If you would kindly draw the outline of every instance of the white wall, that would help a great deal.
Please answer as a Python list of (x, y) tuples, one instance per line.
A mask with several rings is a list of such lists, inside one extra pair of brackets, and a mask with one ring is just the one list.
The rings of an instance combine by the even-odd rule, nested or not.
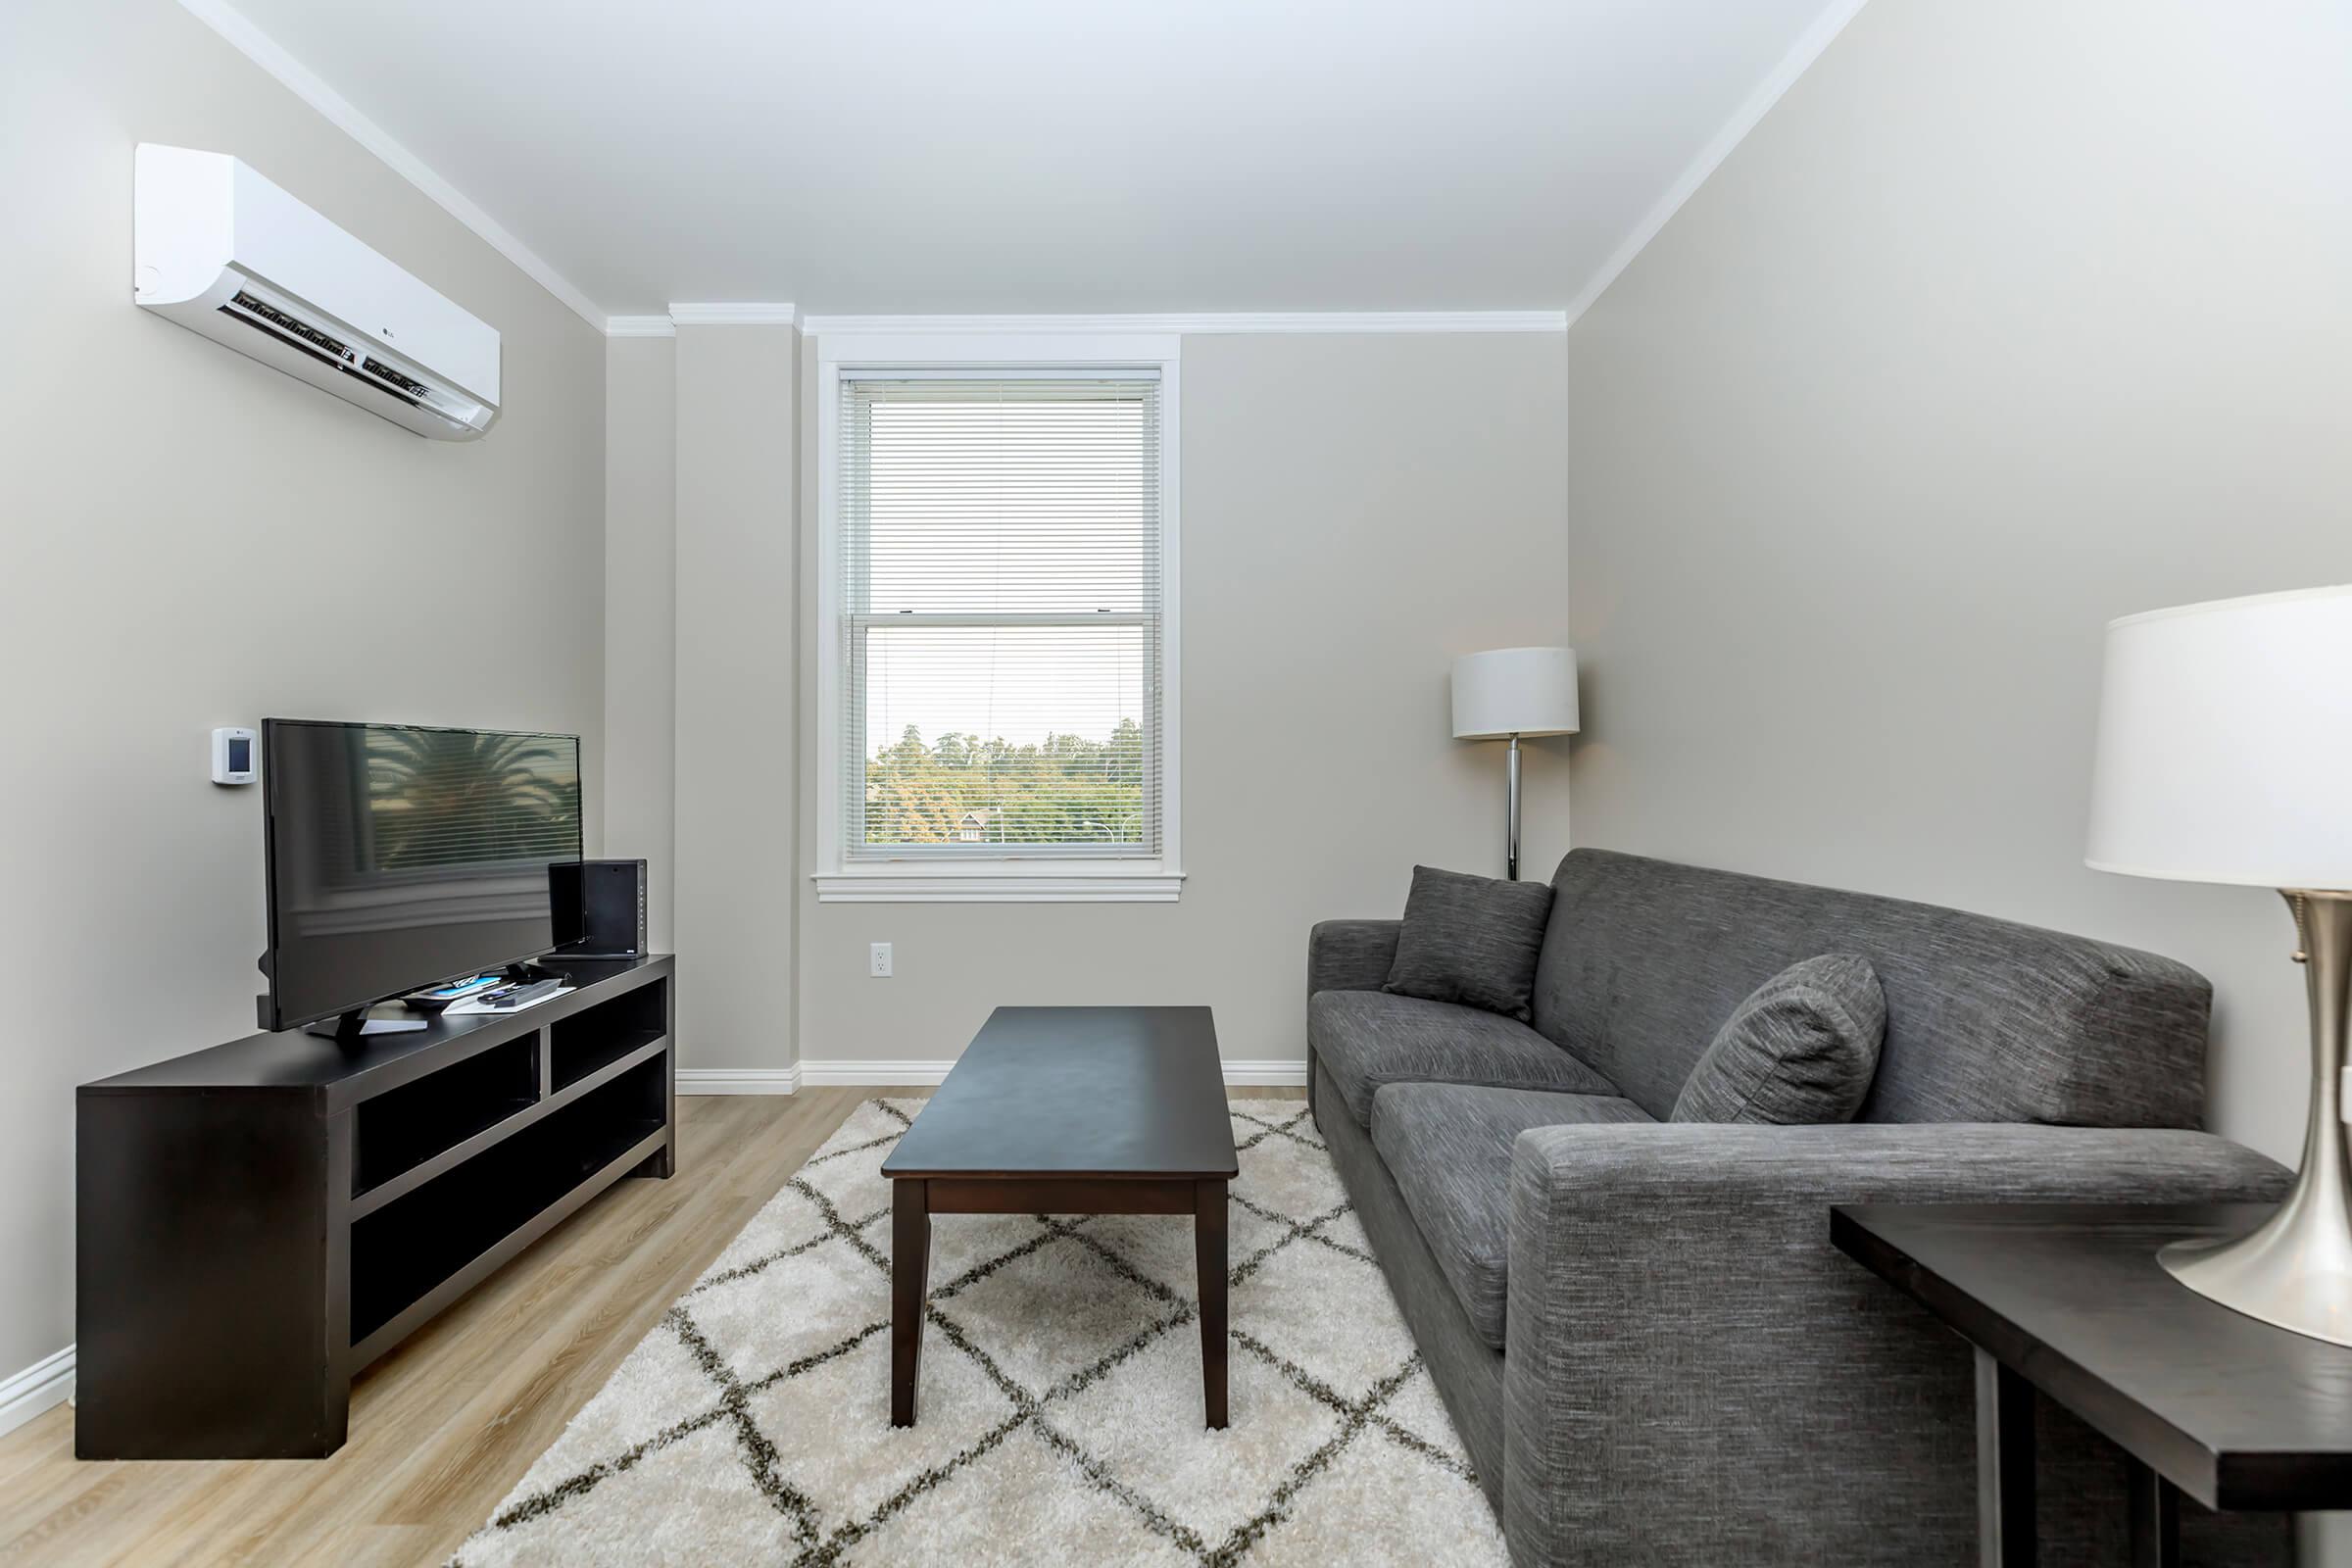
[(681, 326), (675, 341), (676, 601), (675, 811), (678, 1055), (681, 1068), (785, 1068), (793, 1059), (797, 781), (795, 689), (797, 577), (795, 549), (797, 330), (789, 326)]
[[(814, 1062), (953, 1059), (997, 1004), (1209, 1003), (1227, 1061), (1302, 1062), (1305, 936), (1317, 918), (1398, 913), (1414, 862), (1501, 874), (1503, 749), (1449, 740), (1446, 675), (1453, 655), (1482, 648), (1561, 641), (1565, 631), (1564, 341), (1557, 333), (1420, 336), (1188, 336), (1182, 342), (1182, 900), (1171, 905), (950, 906), (821, 904), (801, 887), (800, 1054)], [(1567, 846), (1565, 752), (1550, 740), (1528, 745), (1525, 865), (1544, 877)], [(803, 526), (803, 860), (814, 864), (814, 525)], [(814, 452), (814, 352), (804, 355), (803, 451)], [(867, 944), (894, 944), (895, 977), (866, 977)], [(814, 519), (815, 478), (804, 463), (802, 516)]]
[[(371, 718), (573, 731), (585, 736), (590, 839), (602, 814), (604, 344), (584, 322), (169, 0), (36, 0), (0, 7), (0, 60), (32, 61), (0, 95), (0, 182), (12, 205), (0, 287), (17, 302), (1, 392), (0, 717), (10, 765), (0, 771), (0, 940), (20, 975), (0, 1052), (0, 1376), (28, 1364), (73, 1339), (74, 1085), (251, 1032), (264, 938), (261, 793), (208, 782), (209, 730), (269, 715)], [(503, 332), (505, 415), (484, 441), (429, 442), (133, 306), (130, 297), (132, 147), (142, 139), (232, 152)]]
[(605, 635), (606, 844), (609, 855), (648, 860), (648, 941), (653, 952), (672, 951), (675, 870), (676, 559), (675, 364), (674, 339), (612, 338), (607, 347), (605, 505), (607, 608)]
[(2103, 877), (2081, 865), (2103, 622), (2143, 608), (2352, 579), (2352, 98), (2343, 91), (2352, 14), (2339, 4), (2177, 0), (1875, 0), (1571, 333), (1571, 586), (1588, 704), (1575, 767), (1579, 841), (1952, 904), (2143, 946), (2193, 963), (2217, 984), (2212, 1125), (2289, 1161), (2298, 1153), (2307, 1073), (2302, 982), (2283, 906), (2268, 892)]
[[(1558, 640), (1565, 632), (1564, 342), (1558, 334), (1188, 337), (1183, 344), (1183, 816), (1187, 884), (1177, 906), (820, 906), (815, 902), (814, 567), (816, 353), (786, 326), (681, 326), (675, 339), (613, 344), (610, 404), (614, 637), (638, 597), (658, 593), (662, 511), (649, 490), (675, 451), (674, 802), (681, 1064), (689, 1070), (772, 1072), (805, 1057), (824, 1063), (952, 1059), (998, 1003), (1210, 1002), (1228, 1060), (1302, 1060), (1304, 933), (1316, 918), (1397, 911), (1414, 861), (1500, 873), (1502, 749), (1447, 739), (1446, 674), (1452, 655), (1478, 648)], [(626, 803), (653, 800), (672, 743), (660, 694), (615, 642), (612, 658), (613, 854), (656, 854), (662, 826)], [(1565, 749), (1559, 741), (1527, 748), (1527, 866), (1545, 875), (1567, 844)], [(867, 979), (866, 944), (893, 942), (897, 975)]]
[[(1571, 585), (1588, 724), (1574, 762), (1578, 842), (1947, 903), (2142, 946), (2189, 961), (2216, 983), (2209, 1125), (2286, 1160), (2297, 1158), (2308, 1077), (2302, 978), (2282, 904), (2269, 892), (2103, 877), (2081, 865), (2103, 622), (2138, 610), (2352, 577), (2352, 10), (2330, 0), (1874, 0), (1571, 333)], [(2311, 1521), (2305, 1560), (2352, 1563), (2345, 1516)]]

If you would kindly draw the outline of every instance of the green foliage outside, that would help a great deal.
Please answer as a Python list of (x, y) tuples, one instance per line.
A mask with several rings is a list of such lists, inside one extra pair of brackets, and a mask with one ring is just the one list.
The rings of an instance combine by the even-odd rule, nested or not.
[(1051, 735), (1041, 744), (1018, 745), (950, 732), (929, 746), (910, 725), (896, 744), (877, 749), (866, 764), (865, 843), (874, 844), (1140, 844), (1143, 840), (1143, 731), (1138, 721), (1122, 718), (1104, 743), (1070, 735)]

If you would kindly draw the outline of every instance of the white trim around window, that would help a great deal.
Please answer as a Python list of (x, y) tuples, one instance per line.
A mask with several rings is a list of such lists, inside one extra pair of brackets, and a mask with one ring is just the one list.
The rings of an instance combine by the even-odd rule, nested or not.
[[(820, 903), (1165, 903), (1177, 901), (1181, 887), (1180, 338), (1174, 334), (962, 331), (951, 333), (818, 333), (816, 714), (818, 868), (811, 876)], [(1120, 370), (1154, 371), (1160, 384), (1159, 519), (1160, 581), (1158, 855), (1147, 859), (1056, 855), (849, 858), (843, 638), (843, 555), (839, 459), (842, 380), (876, 371), (947, 373), (1074, 370), (1095, 373)]]

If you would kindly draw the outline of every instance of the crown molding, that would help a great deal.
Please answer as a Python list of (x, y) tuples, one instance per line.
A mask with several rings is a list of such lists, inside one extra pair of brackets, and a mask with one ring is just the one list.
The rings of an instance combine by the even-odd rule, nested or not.
[(181, 7), (426, 196), (600, 332), (606, 329), (608, 315), (565, 277), (293, 56), (224, 0), (178, 0)]
[(681, 303), (670, 305), (668, 314), (654, 316), (611, 316), (600, 324), (609, 337), (637, 338), (673, 338), (679, 325), (796, 325), (801, 319), (796, 307), (790, 302), (768, 303)]
[(1564, 314), (1571, 326), (1609, 288), (1810, 67), (1815, 63), (1865, 5), (1868, 0), (1834, 0), (1751, 93), (1577, 295)]
[(1287, 313), (1205, 313), (1061, 315), (848, 315), (805, 317), (801, 324), (806, 333), (915, 334), (963, 333), (983, 334), (1149, 332), (1188, 334), (1563, 332), (1570, 318), (1562, 311), (1488, 311), (1484, 312)]
[(668, 319), (675, 325), (800, 325), (801, 318), (796, 306), (789, 302), (764, 303), (672, 303), (668, 309)]

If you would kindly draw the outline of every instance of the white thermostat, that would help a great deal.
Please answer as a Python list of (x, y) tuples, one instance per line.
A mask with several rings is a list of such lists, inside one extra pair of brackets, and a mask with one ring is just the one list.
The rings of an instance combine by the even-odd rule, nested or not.
[(253, 783), (258, 777), (256, 732), (251, 728), (223, 727), (212, 731), (212, 780), (218, 784), (242, 785)]

